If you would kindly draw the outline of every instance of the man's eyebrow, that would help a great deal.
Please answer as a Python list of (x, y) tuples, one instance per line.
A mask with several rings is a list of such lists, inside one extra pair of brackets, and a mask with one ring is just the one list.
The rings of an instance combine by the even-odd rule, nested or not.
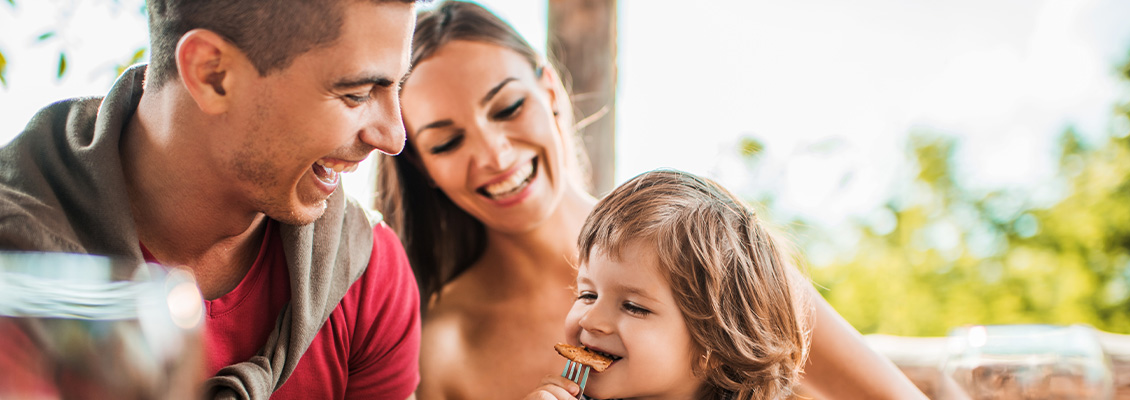
[(446, 119), (440, 120), (425, 125), (417, 130), (416, 131), (414, 136), (418, 137), (421, 133), (427, 129), (440, 128), (451, 126), (453, 125), (453, 121), (450, 119)]
[(364, 77), (345, 78), (333, 83), (332, 87), (339, 90), (355, 88), (365, 86), (375, 86), (388, 87), (392, 85), (394, 81), (384, 76), (362, 76)]
[(483, 98), (480, 103), (480, 105), (484, 105), (488, 102), (508, 83), (517, 79), (513, 77), (508, 77), (502, 81), (490, 90)]

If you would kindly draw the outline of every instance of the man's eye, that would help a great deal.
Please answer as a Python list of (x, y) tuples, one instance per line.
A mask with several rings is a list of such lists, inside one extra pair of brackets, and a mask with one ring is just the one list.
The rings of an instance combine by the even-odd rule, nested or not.
[(456, 135), (447, 141), (435, 146), (430, 149), (430, 153), (434, 154), (438, 154), (446, 152), (453, 150), (459, 146), (463, 140), (464, 136), (462, 135)]
[(508, 119), (514, 116), (524, 103), (525, 98), (521, 98), (511, 105), (506, 108), (495, 113), (493, 117), (500, 120)]
[(362, 95), (356, 94), (346, 94), (342, 96), (342, 97), (346, 103), (352, 106), (356, 106), (364, 104), (372, 99), (371, 94), (367, 93)]

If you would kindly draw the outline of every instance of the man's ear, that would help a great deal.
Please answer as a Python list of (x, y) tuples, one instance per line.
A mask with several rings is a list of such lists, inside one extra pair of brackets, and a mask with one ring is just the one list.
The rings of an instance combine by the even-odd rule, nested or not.
[(221, 114), (227, 111), (231, 98), (228, 94), (234, 78), (233, 67), (242, 54), (237, 48), (215, 32), (204, 29), (194, 29), (183, 35), (176, 48), (175, 55), (177, 70), (185, 87), (202, 111), (208, 114)]

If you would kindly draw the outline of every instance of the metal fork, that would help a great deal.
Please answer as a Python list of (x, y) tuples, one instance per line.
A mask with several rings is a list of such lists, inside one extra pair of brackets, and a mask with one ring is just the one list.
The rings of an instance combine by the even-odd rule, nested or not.
[(577, 397), (580, 398), (583, 394), (587, 380), (591, 367), (588, 365), (581, 364), (571, 360), (567, 360), (567, 363), (561, 376), (579, 384), (580, 390)]

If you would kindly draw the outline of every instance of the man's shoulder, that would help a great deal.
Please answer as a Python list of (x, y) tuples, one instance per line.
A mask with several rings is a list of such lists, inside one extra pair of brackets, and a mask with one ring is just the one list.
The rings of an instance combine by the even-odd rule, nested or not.
[(67, 141), (56, 141), (52, 137), (78, 133), (82, 131), (92, 134), (102, 101), (102, 97), (85, 97), (61, 100), (50, 104), (37, 111), (17, 136), (0, 150), (0, 165), (7, 167), (19, 167), (11, 164), (19, 161), (20, 156), (31, 156), (32, 147), (48, 145), (55, 142), (62, 146)]
[[(68, 143), (83, 143), (82, 137), (92, 136), (102, 98), (87, 97), (67, 99), (50, 104), (37, 112), (18, 136), (0, 149), (0, 247), (11, 249), (34, 250), (47, 249), (69, 251), (79, 251), (82, 247), (75, 242), (62, 214), (62, 208), (55, 196), (54, 189), (60, 186), (53, 181), (47, 162), (64, 159)], [(53, 165), (68, 165), (63, 162)]]
[(42, 108), (31, 118), (20, 136), (32, 134), (39, 132), (54, 132), (58, 133), (73, 132), (80, 130), (88, 130), (92, 133), (94, 128), (93, 121), (97, 118), (103, 99), (102, 97), (80, 97), (57, 101)]

